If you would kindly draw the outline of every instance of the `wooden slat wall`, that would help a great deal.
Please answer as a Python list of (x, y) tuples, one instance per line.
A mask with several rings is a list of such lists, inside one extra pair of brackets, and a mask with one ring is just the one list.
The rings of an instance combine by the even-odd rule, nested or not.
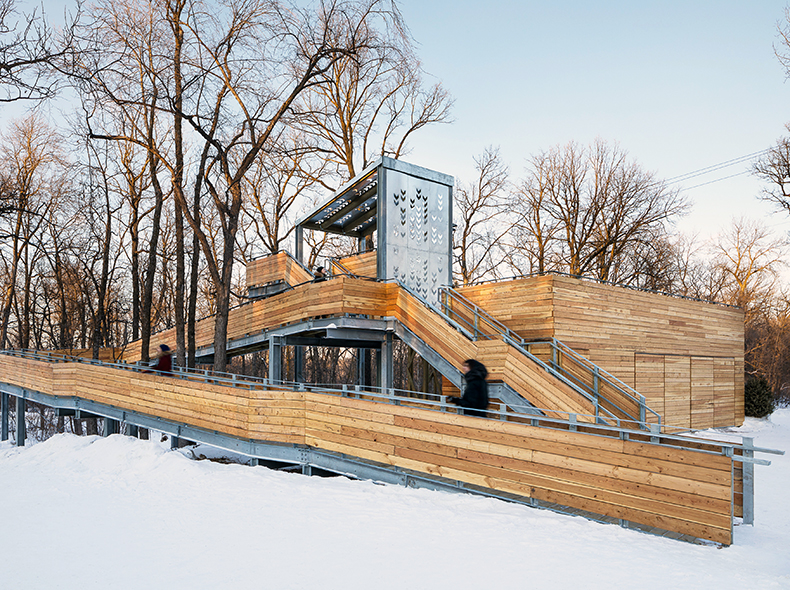
[(74, 396), (243, 438), (307, 445), (523, 496), (560, 504), (727, 544), (731, 543), (732, 460), (725, 456), (686, 449), (496, 421), (306, 392), (245, 390), (78, 363), (51, 364), (0, 355), (0, 372), (7, 382), (54, 395)]
[[(662, 416), (665, 416), (665, 378), (664, 355), (635, 354), (635, 359), (636, 385), (635, 389), (645, 397), (647, 405)], [(656, 422), (654, 415), (647, 415), (650, 422)]]
[[(725, 382), (728, 371), (710, 371), (710, 359), (697, 366), (693, 385), (677, 373), (680, 355), (685, 357), (685, 363), (690, 366), (692, 357), (707, 357), (715, 362), (743, 364), (743, 312), (738, 309), (557, 276), (547, 276), (461, 288), (460, 292), (500, 321), (524, 337), (552, 336), (578, 351), (586, 350), (589, 359), (650, 399), (657, 399), (654, 391), (640, 391), (636, 381), (665, 388), (666, 423), (679, 426), (704, 428), (740, 424), (743, 418), (743, 401), (742, 372), (735, 370), (731, 380)], [(663, 379), (659, 379), (651, 367), (649, 375), (640, 375), (640, 360), (650, 355), (673, 355)], [(733, 415), (727, 410), (732, 405)]]
[(481, 420), (459, 415), (422, 412), (418, 410), (308, 393), (306, 397), (305, 439), (308, 445), (510, 493), (564, 505), (724, 543), (731, 543), (731, 460), (726, 457), (570, 432), (537, 428), (525, 425)]
[(254, 260), (249, 262), (246, 267), (247, 287), (264, 285), (275, 281), (282, 280), (287, 284), (293, 286), (312, 280), (313, 276), (303, 268), (285, 252), (279, 252), (272, 255)]
[(378, 278), (377, 254), (377, 250), (367, 252), (347, 257), (339, 260), (339, 262), (353, 274), (361, 277), (374, 278)]
[(705, 357), (691, 357), (691, 428), (705, 428), (714, 423), (714, 359)]
[(714, 424), (735, 424), (735, 397), (730, 394), (735, 382), (735, 363), (733, 359), (727, 359), (713, 358), (713, 370), (714, 374), (713, 379), (713, 402)]
[(493, 317), (523, 337), (530, 340), (550, 337), (554, 336), (554, 322), (553, 285), (551, 276), (526, 279), (464, 287), (457, 289), (463, 296), (482, 308)]
[(685, 356), (676, 356), (666, 355), (664, 359), (665, 371), (665, 406), (664, 423), (674, 426), (691, 428), (691, 402), (690, 397), (691, 373), (690, 358)]

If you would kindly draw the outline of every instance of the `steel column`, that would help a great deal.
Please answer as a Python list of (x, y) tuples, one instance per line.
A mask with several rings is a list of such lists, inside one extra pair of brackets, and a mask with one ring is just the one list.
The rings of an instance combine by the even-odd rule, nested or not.
[[(742, 463), (743, 475), (743, 524), (754, 524), (754, 463), (750, 461), (745, 461)], [(752, 437), (743, 437), (743, 444), (744, 448), (743, 453), (744, 459), (754, 459), (754, 451), (751, 450), (754, 446)]]
[(294, 346), (294, 381), (298, 383), (305, 383), (304, 374), (305, 346)]
[(300, 263), (304, 264), (303, 247), (303, 231), (304, 233), (303, 226), (297, 225), (294, 232), (295, 238), (295, 257)]
[(120, 423), (116, 420), (109, 418), (105, 418), (103, 427), (102, 436), (106, 437), (119, 432)]
[(21, 397), (16, 397), (16, 446), (25, 446), (26, 432), (25, 416), (26, 408), (26, 400)]
[(130, 424), (127, 424), (126, 431), (127, 429), (127, 435), (136, 438), (138, 438), (139, 434), (139, 430), (138, 426)]
[(393, 333), (387, 332), (378, 357), (378, 365), (379, 387), (390, 389), (394, 387), (394, 373), (393, 350)]
[(364, 351), (365, 350), (361, 349), (357, 349), (357, 385), (364, 386), (366, 382), (366, 373), (367, 369), (365, 356)]
[(9, 394), (4, 392), (0, 394), (0, 441), (4, 441), (8, 440), (9, 430)]
[(278, 335), (272, 335), (269, 340), (269, 380), (276, 382), (282, 381), (282, 338)]

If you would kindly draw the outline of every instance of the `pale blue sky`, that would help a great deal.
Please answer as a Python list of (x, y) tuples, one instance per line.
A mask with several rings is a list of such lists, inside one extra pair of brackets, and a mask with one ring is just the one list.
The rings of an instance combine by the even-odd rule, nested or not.
[[(489, 145), (499, 146), (515, 177), (522, 174), (525, 159), (531, 154), (571, 140), (587, 144), (597, 137), (617, 142), (644, 166), (664, 178), (671, 178), (767, 148), (785, 132), (784, 125), (790, 121), (790, 86), (774, 54), (778, 22), (784, 18), (785, 1), (587, 2), (520, 2), (497, 0), (466, 2), (403, 0), (401, 10), (417, 42), (425, 70), (445, 85), (456, 99), (453, 124), (440, 126), (416, 136), (408, 160), (470, 181), (474, 175), (472, 157)], [(761, 184), (748, 174), (687, 191), (695, 207), (678, 228), (706, 237), (729, 225), (733, 215), (759, 219), (779, 231), (790, 230), (787, 216), (756, 200)], [(684, 183), (689, 187), (748, 169), (743, 163)]]
[[(401, 11), (418, 44), (418, 52), (428, 73), (445, 85), (455, 98), (454, 123), (422, 131), (411, 141), (412, 151), (405, 160), (468, 180), (473, 179), (473, 157), (489, 145), (498, 146), (515, 179), (522, 175), (526, 158), (532, 154), (572, 140), (586, 144), (598, 137), (619, 143), (644, 167), (667, 179), (765, 149), (786, 132), (784, 125), (790, 121), (790, 85), (774, 54), (778, 22), (784, 19), (785, 0), (720, 1), (505, 1), (400, 0)], [(780, 232), (790, 232), (790, 218), (757, 199), (761, 184), (751, 175), (742, 175), (687, 191), (694, 209), (679, 225), (679, 230), (706, 238), (729, 225), (733, 216), (756, 218)], [(748, 165), (742, 164), (690, 180), (684, 186), (690, 187), (746, 170)], [(45, 0), (45, 7), (56, 22), (68, 0)], [(15, 108), (6, 108), (0, 122), (19, 114)]]

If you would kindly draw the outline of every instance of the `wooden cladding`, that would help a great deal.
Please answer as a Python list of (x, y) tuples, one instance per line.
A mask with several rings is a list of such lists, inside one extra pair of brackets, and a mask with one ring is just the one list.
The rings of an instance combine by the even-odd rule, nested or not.
[(310, 392), (234, 388), (79, 363), (49, 363), (0, 355), (0, 370), (7, 382), (57, 396), (77, 397), (242, 438), (300, 444), (462, 482), (528, 498), (550, 502), (726, 544), (732, 542), (733, 459), (710, 451), (710, 444), (702, 441), (689, 448), (656, 444), (445, 413)]
[(740, 309), (564, 277), (552, 275), (460, 288), (459, 292), (519, 335), (529, 340), (553, 337), (585, 355), (588, 359), (645, 396), (648, 406), (660, 414), (665, 424), (688, 428), (707, 428), (740, 424), (743, 420), (743, 313)]
[(378, 277), (377, 251), (374, 250), (344, 258), (339, 260), (339, 263), (352, 274), (361, 277), (374, 278)]
[(288, 285), (293, 286), (313, 280), (313, 275), (307, 271), (295, 260), (285, 252), (278, 253), (248, 262), (247, 267), (247, 287), (261, 286), (278, 281), (282, 281)]

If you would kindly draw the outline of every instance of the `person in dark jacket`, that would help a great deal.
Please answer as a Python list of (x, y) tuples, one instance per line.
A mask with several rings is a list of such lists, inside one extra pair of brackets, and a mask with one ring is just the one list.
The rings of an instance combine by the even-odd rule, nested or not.
[(314, 272), (314, 277), (313, 282), (324, 282), (327, 278), (324, 267), (319, 265)]
[(167, 344), (161, 344), (159, 347), (159, 351), (156, 356), (156, 364), (152, 365), (151, 368), (163, 374), (172, 374), (172, 352)]
[(489, 402), (488, 391), (488, 386), (486, 380), (488, 372), (485, 366), (481, 363), (473, 359), (467, 359), (462, 366), (462, 370), (466, 384), (462, 397), (451, 397), (450, 401), (464, 408), (469, 408), (467, 414), (475, 416), (486, 417), (486, 410)]

